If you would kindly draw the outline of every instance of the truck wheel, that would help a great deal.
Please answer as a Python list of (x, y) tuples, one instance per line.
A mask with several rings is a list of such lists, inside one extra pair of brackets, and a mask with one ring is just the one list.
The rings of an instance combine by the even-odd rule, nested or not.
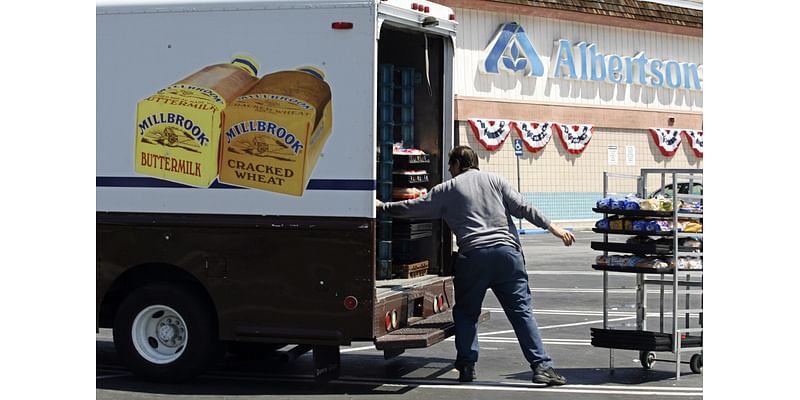
[(656, 355), (654, 352), (646, 351), (640, 351), (639, 355), (640, 363), (644, 369), (652, 369), (656, 361)]
[(196, 294), (187, 287), (163, 284), (153, 284), (138, 289), (130, 294), (122, 303), (117, 313), (114, 325), (114, 342), (117, 353), (121, 359), (134, 374), (150, 380), (162, 382), (179, 382), (203, 373), (220, 355), (216, 321), (211, 309), (206, 300)]
[(702, 354), (695, 354), (691, 357), (690, 362), (690, 369), (695, 373), (700, 374), (702, 373), (702, 369), (703, 361)]

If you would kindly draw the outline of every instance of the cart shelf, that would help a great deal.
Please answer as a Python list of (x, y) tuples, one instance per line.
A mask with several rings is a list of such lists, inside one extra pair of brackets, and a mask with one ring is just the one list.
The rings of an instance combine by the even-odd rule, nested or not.
[[(618, 330), (610, 329), (590, 328), (591, 332), (591, 344), (596, 347), (645, 351), (673, 351), (673, 335), (668, 333), (636, 330)], [(686, 349), (694, 348), (702, 346), (702, 336), (694, 336), (684, 335), (681, 340), (681, 348)]]
[(624, 210), (620, 209), (600, 208), (593, 208), (592, 210), (597, 213), (619, 215), (623, 216), (642, 217), (667, 218), (671, 218), (673, 214), (671, 211), (662, 211), (640, 210)]
[[(669, 256), (673, 255), (673, 246), (665, 244), (659, 243), (631, 244), (627, 243), (597, 242), (592, 241), (590, 245), (593, 250), (605, 251), (621, 253), (628, 253), (640, 255), (646, 255)], [(695, 257), (702, 256), (702, 254), (693, 250), (699, 250), (698, 248), (682, 246), (678, 250), (680, 256)]]
[(649, 231), (644, 231), (622, 230), (607, 230), (595, 228), (592, 228), (592, 231), (596, 233), (618, 234), (625, 235), (632, 235), (655, 236), (672, 236), (674, 231), (663, 231), (659, 232)]
[[(673, 274), (673, 267), (663, 268), (655, 268), (633, 267), (613, 266), (592, 264), (592, 268), (596, 270), (614, 272), (646, 274)], [(684, 272), (702, 272), (702, 269), (678, 269), (679, 273)]]
[[(637, 210), (628, 210), (604, 208), (593, 208), (592, 210), (597, 213), (636, 217), (670, 218), (674, 215), (672, 211)], [(689, 218), (702, 219), (704, 214), (699, 213), (680, 211), (677, 214), (679, 218)]]

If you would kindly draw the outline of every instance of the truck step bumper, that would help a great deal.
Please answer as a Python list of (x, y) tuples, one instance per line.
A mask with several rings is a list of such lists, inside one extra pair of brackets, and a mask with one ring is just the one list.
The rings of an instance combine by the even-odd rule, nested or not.
[[(455, 333), (455, 327), (453, 319), (452, 310), (447, 311), (416, 322), (404, 328), (389, 333), (375, 339), (375, 347), (379, 350), (395, 350), (411, 348), (425, 348), (442, 341)], [(478, 318), (478, 323), (484, 322), (490, 319), (490, 311), (483, 311)]]

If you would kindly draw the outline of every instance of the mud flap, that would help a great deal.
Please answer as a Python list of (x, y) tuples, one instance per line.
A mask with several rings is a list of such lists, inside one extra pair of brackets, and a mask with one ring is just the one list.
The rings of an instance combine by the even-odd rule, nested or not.
[(314, 373), (314, 377), (317, 382), (325, 382), (338, 378), (340, 374), (340, 351), (339, 346), (313, 346)]

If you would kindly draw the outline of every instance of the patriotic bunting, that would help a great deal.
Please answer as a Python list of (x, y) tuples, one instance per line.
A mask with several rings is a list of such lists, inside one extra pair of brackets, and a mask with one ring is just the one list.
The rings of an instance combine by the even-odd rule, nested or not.
[(703, 131), (687, 130), (682, 131), (685, 133), (689, 141), (691, 147), (693, 151), (697, 157), (702, 158), (703, 156)]
[[(565, 149), (571, 154), (580, 155), (588, 144), (594, 133), (594, 125), (588, 124), (576, 124), (572, 125), (550, 122), (478, 119), (473, 118), (467, 119), (475, 137), (488, 151), (496, 151), (508, 137), (511, 130), (515, 130), (522, 140), (524, 145), (530, 152), (535, 153), (542, 151), (552, 138), (554, 129)], [(650, 128), (649, 131), (661, 153), (668, 158), (674, 156), (682, 141), (682, 135), (686, 135), (692, 150), (697, 157), (703, 158), (703, 130)]]
[(581, 154), (592, 138), (594, 126), (590, 124), (576, 125), (571, 125), (556, 123), (554, 123), (555, 128), (562, 143), (566, 150), (571, 154), (577, 155)]
[(546, 122), (544, 123), (524, 121), (514, 121), (514, 127), (520, 137), (523, 141), (524, 146), (531, 152), (536, 153), (542, 150), (548, 143), (551, 139), (552, 135), (552, 124)]
[(498, 149), (507, 138), (515, 122), (508, 120), (467, 119), (477, 140), (489, 151), (494, 151)]
[(681, 129), (650, 128), (649, 130), (657, 146), (663, 155), (667, 157), (672, 157), (676, 152), (681, 142)]

